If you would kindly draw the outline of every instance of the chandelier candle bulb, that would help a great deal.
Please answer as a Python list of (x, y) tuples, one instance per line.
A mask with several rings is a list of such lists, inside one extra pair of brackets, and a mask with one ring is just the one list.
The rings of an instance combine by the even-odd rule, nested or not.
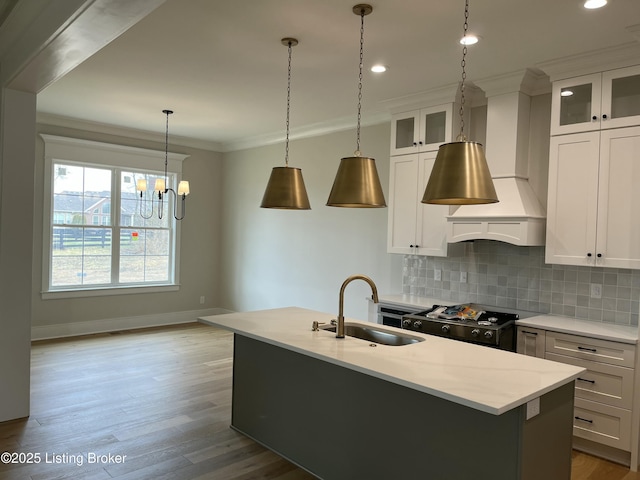
[(146, 179), (138, 179), (136, 183), (136, 190), (142, 192), (146, 192), (147, 190), (147, 183)]
[(166, 189), (165, 180), (163, 179), (156, 179), (154, 189), (154, 191), (164, 193)]
[(183, 196), (189, 195), (190, 191), (189, 186), (189, 182), (187, 181), (180, 181), (178, 187), (178, 192), (177, 190), (178, 195), (185, 195)]

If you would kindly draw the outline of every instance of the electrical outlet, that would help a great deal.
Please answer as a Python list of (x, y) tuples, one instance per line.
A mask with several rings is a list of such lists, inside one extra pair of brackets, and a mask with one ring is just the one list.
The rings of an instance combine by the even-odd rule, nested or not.
[(442, 270), (440, 269), (435, 269), (434, 272), (434, 280), (439, 281), (441, 281), (442, 277)]
[(540, 397), (538, 397), (526, 403), (526, 419), (528, 420), (531, 418), (540, 414)]
[(590, 294), (591, 298), (593, 298), (600, 299), (602, 295), (602, 285), (600, 284), (591, 284), (590, 290)]
[(460, 273), (460, 283), (466, 283), (467, 281), (467, 272), (463, 271), (461, 272)]
[(205, 302), (205, 296), (200, 296), (200, 304), (204, 304)]

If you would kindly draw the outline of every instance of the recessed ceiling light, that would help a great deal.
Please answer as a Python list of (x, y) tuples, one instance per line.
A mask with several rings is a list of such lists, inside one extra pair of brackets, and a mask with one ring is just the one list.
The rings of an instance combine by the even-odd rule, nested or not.
[(584, 7), (588, 9), (595, 9), (600, 8), (606, 5), (607, 4), (607, 0), (586, 0), (584, 4)]
[(475, 35), (471, 35), (469, 34), (460, 39), (460, 44), (467, 45), (472, 45), (478, 43), (480, 37), (479, 37)]
[(371, 67), (371, 71), (377, 73), (382, 73), (387, 71), (387, 67), (383, 65), (374, 65)]
[(573, 91), (569, 90), (562, 90), (560, 94), (563, 97), (568, 97), (573, 95)]

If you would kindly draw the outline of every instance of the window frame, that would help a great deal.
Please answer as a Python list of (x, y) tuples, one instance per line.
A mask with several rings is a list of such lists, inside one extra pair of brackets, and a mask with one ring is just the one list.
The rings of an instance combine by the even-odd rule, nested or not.
[[(44, 188), (43, 211), (42, 278), (41, 295), (43, 299), (66, 298), (176, 291), (180, 289), (180, 244), (181, 222), (175, 220), (171, 214), (169, 231), (173, 248), (173, 268), (168, 282), (127, 284), (120, 285), (112, 284), (95, 286), (91, 285), (55, 287), (51, 286), (52, 263), (51, 238), (54, 218), (52, 193), (53, 193), (54, 166), (55, 162), (76, 164), (84, 167), (109, 168), (112, 172), (112, 184), (111, 211), (119, 212), (121, 194), (120, 189), (120, 171), (137, 170), (164, 174), (165, 152), (141, 148), (45, 134), (39, 134), (44, 141)], [(167, 171), (174, 176), (175, 186), (182, 179), (182, 163), (189, 155), (178, 154), (169, 152), (167, 156)], [(119, 248), (114, 248), (112, 262), (120, 263)], [(109, 225), (113, 230), (131, 227), (121, 224), (118, 217), (116, 225)]]

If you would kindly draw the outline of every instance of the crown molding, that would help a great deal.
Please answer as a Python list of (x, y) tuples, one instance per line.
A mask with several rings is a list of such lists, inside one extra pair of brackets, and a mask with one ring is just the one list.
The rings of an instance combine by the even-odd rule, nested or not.
[(384, 100), (379, 103), (392, 114), (401, 113), (410, 110), (418, 109), (423, 107), (455, 102), (459, 96), (459, 83), (457, 82), (433, 89), (403, 96)]
[[(45, 113), (37, 113), (36, 120), (37, 124), (62, 127), (103, 134), (118, 136), (140, 140), (157, 142), (165, 144), (165, 134), (134, 129), (96, 122), (77, 119)], [(186, 137), (178, 136), (172, 134), (170, 144), (175, 145), (217, 152), (222, 152), (222, 145), (218, 142), (214, 142)]]
[[(292, 129), (288, 139), (293, 140), (320, 136), (356, 128), (357, 125), (356, 120), (353, 116), (349, 116), (324, 122), (317, 123)], [(221, 152), (227, 152), (260, 147), (284, 142), (286, 137), (284, 131), (250, 137), (235, 141), (223, 142)], [(371, 126), (389, 122), (391, 118), (390, 113), (385, 111), (381, 111), (364, 114), (361, 119), (361, 126)]]
[(537, 71), (530, 69), (525, 69), (479, 80), (473, 82), (484, 91), (487, 97), (517, 92), (521, 92), (529, 96), (533, 96), (551, 92), (551, 84), (547, 75), (541, 71)]
[[(613, 47), (609, 47), (589, 52), (556, 59), (541, 63), (535, 66), (547, 74), (552, 82), (568, 78), (632, 66), (640, 64), (640, 42), (631, 42)], [(632, 33), (640, 36), (640, 25), (636, 25), (627, 29)]]

